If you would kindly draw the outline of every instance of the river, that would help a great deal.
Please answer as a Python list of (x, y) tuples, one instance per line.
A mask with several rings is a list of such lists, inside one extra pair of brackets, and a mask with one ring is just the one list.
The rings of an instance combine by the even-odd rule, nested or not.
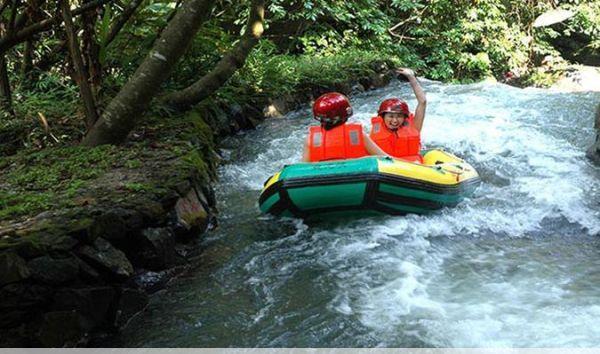
[[(153, 297), (148, 310), (133, 321), (118, 339), (119, 345), (134, 347), (457, 347), (559, 347), (600, 346), (600, 170), (588, 162), (583, 154), (592, 141), (593, 112), (600, 99), (600, 93), (559, 93), (538, 89), (521, 89), (494, 83), (451, 85), (425, 81), (424, 86), (429, 101), (422, 137), (427, 148), (441, 146), (469, 161), (479, 171), (483, 182), (472, 198), (451, 209), (445, 209), (427, 216), (374, 217), (357, 220), (333, 220), (309, 225), (297, 219), (278, 219), (259, 214), (257, 199), (264, 180), (283, 165), (299, 161), (307, 127), (313, 123), (308, 107), (278, 119), (267, 120), (256, 129), (227, 139), (222, 143), (224, 160), (217, 189), (220, 213), (220, 226), (206, 235), (201, 245), (206, 249), (196, 268)], [(395, 82), (388, 87), (353, 96), (354, 120), (367, 125), (381, 100), (397, 95), (407, 99), (413, 110), (416, 103), (408, 84)]]

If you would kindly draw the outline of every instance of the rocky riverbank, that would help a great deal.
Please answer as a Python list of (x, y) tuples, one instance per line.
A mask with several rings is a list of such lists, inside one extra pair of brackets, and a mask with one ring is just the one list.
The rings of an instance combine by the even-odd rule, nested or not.
[[(574, 65), (567, 68), (564, 75), (556, 83), (552, 85), (550, 89), (555, 91), (566, 92), (600, 91), (600, 68), (594, 66)], [(595, 114), (594, 128), (596, 132), (594, 142), (586, 152), (587, 157), (594, 163), (600, 166), (600, 102), (598, 102)]]
[(215, 179), (218, 162), (217, 143), (219, 137), (252, 128), (266, 117), (278, 117), (308, 102), (323, 92), (334, 90), (347, 93), (386, 86), (392, 78), (387, 63), (371, 63), (370, 73), (351, 82), (340, 82), (301, 88), (294, 93), (268, 99), (260, 99), (244, 106), (200, 107), (191, 113), (166, 119), (154, 119), (133, 133), (125, 146), (93, 148), (66, 147), (47, 152), (24, 152), (3, 159), (0, 168), (0, 346), (85, 346), (92, 336), (122, 329), (133, 316), (146, 308), (149, 294), (165, 286), (168, 280), (185, 270), (200, 249), (199, 236), (216, 223), (216, 203), (211, 186)]

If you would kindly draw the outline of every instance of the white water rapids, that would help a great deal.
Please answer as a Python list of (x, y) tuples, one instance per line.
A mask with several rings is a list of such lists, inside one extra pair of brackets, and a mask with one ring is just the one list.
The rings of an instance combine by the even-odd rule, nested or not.
[[(422, 138), (427, 147), (440, 146), (468, 160), (480, 173), (483, 182), (474, 197), (453, 208), (425, 216), (381, 217), (310, 224), (298, 220), (273, 218), (260, 215), (256, 201), (264, 180), (284, 165), (299, 161), (307, 128), (312, 122), (308, 108), (279, 119), (270, 119), (255, 130), (225, 140), (223, 153), (227, 161), (221, 169), (218, 190), (220, 226), (203, 241), (206, 251), (199, 268), (153, 298), (149, 311), (132, 323), (120, 339), (120, 345), (134, 346), (363, 347), (367, 346), (534, 347), (600, 346), (600, 170), (588, 162), (583, 153), (593, 140), (592, 125), (594, 108), (600, 101), (600, 93), (554, 93), (546, 90), (520, 89), (498, 84), (450, 85), (428, 82), (423, 85), (429, 100)], [(406, 98), (413, 110), (416, 103), (408, 85), (397, 82), (385, 88), (351, 97), (356, 114), (350, 119), (367, 125), (381, 100), (394, 96)]]

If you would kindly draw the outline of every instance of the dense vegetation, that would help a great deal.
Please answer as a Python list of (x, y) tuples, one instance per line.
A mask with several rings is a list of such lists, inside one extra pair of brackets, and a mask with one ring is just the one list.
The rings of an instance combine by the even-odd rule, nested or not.
[[(501, 80), (506, 74), (520, 79), (523, 84), (548, 84), (564, 66), (564, 58), (596, 65), (600, 54), (600, 4), (596, 1), (572, 0), (557, 4), (553, 1), (484, 0), (469, 2), (446, 0), (433, 1), (419, 0), (302, 1), (274, 0), (266, 3), (265, 32), (239, 59), (244, 66), (223, 76), (211, 92), (199, 99), (203, 104), (247, 102), (258, 96), (270, 96), (293, 91), (303, 84), (329, 83), (356, 74), (351, 70), (365, 70), (372, 61), (385, 60), (415, 68), (419, 74), (435, 80), (469, 82), (492, 76)], [(3, 115), (0, 132), (4, 140), (17, 139), (31, 146), (71, 143), (79, 140), (132, 76), (184, 2), (158, 0), (90, 1), (3, 0), (0, 50), (4, 60), (0, 60), (0, 95), (3, 100)], [(248, 29), (245, 24), (252, 5), (249, 1), (207, 1), (203, 5), (210, 9), (181, 59), (172, 65), (171, 71), (156, 94), (163, 98), (192, 84), (212, 71), (220, 60), (242, 42)], [(573, 11), (575, 15), (566, 21), (550, 26), (535, 28), (533, 22), (537, 16), (555, 7)], [(155, 115), (170, 114), (178, 106), (160, 98), (150, 107)], [(2, 132), (25, 124), (30, 131), (21, 130), (17, 137)], [(58, 132), (50, 136), (49, 125)], [(199, 102), (190, 102), (185, 109)]]
[[(471, 2), (447, 0), (391, 0), (327, 1), (321, 0), (221, 1), (203, 0), (176, 1), (158, 0), (79, 0), (75, 1), (3, 0), (0, 6), (0, 177), (0, 219), (44, 210), (58, 199), (67, 206), (79, 188), (92, 184), (92, 179), (129, 159), (138, 161), (137, 155), (150, 145), (149, 132), (166, 132), (164, 127), (186, 121), (181, 113), (194, 108), (195, 124), (205, 125), (216, 134), (221, 130), (213, 117), (233, 106), (255, 106), (260, 109), (266, 100), (317, 87), (331, 87), (372, 73), (377, 63), (413, 67), (421, 75), (435, 80), (469, 82), (491, 77), (501, 80), (508, 78), (521, 85), (546, 85), (558, 77), (569, 61), (600, 66), (600, 1), (574, 0), (556, 4), (552, 1), (483, 0)], [(181, 39), (181, 57), (158, 70), (162, 76), (149, 85), (139, 100), (125, 107), (126, 128), (119, 133), (124, 137), (132, 129), (138, 129), (133, 144), (116, 150), (75, 148), (125, 90), (137, 71), (156, 50), (158, 40), (178, 19), (176, 15), (192, 4), (208, 8)], [(573, 17), (550, 26), (533, 27), (534, 20), (543, 13), (554, 8), (573, 11)], [(186, 158), (190, 148), (180, 149), (174, 139), (186, 140), (193, 127), (166, 129), (180, 134), (165, 139)], [(205, 147), (195, 160), (197, 164), (211, 163), (210, 143), (200, 142)], [(194, 139), (212, 141), (212, 136), (201, 134)]]

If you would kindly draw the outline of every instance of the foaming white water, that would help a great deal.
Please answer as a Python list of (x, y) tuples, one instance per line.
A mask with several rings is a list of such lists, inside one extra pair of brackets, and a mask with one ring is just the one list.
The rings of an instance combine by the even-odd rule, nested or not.
[[(308, 109), (265, 122), (258, 129), (229, 139), (224, 144), (224, 155), (229, 162), (220, 169), (219, 202), (220, 226), (204, 239), (208, 269), (180, 279), (157, 301), (153, 300), (143, 325), (130, 327), (125, 346), (240, 347), (372, 347), (376, 346), (523, 347), (600, 346), (600, 181), (600, 169), (591, 166), (582, 154), (592, 140), (593, 113), (600, 93), (559, 94), (541, 90), (523, 90), (496, 84), (446, 85), (430, 82), (425, 84), (429, 105), (422, 137), (428, 147), (441, 146), (471, 162), (480, 173), (483, 183), (474, 196), (455, 207), (424, 216), (382, 217), (309, 224), (299, 220), (260, 215), (256, 203), (263, 181), (283, 165), (299, 161), (307, 127), (313, 123)], [(406, 84), (397, 84), (353, 97), (354, 118), (367, 126), (380, 101), (393, 96), (413, 97)], [(416, 102), (408, 100), (413, 110)]]
[[(254, 244), (251, 258), (243, 269), (250, 274), (247, 282), (265, 301), (253, 318), (257, 327), (275, 318), (279, 326), (290, 317), (279, 312), (279, 302), (295, 303), (283, 298), (290, 281), (298, 277), (312, 284), (313, 291), (326, 293), (326, 308), (333, 321), (356, 321), (369, 330), (369, 338), (379, 345), (399, 346), (413, 342), (431, 346), (600, 346), (599, 292), (590, 288), (586, 280), (578, 276), (579, 264), (572, 259), (579, 257), (594, 262), (592, 269), (600, 270), (594, 255), (580, 253), (581, 247), (569, 245), (570, 240), (600, 234), (599, 188), (598, 173), (584, 158), (582, 138), (591, 133), (593, 105), (600, 99), (600, 94), (563, 95), (540, 90), (521, 90), (501, 85), (483, 84), (452, 86), (429, 83), (425, 86), (429, 103), (423, 134), (427, 147), (442, 147), (470, 161), (481, 174), (483, 183), (474, 197), (455, 208), (424, 216), (415, 215), (369, 219), (331, 228), (298, 224), (296, 234), (277, 240)], [(299, 161), (307, 127), (313, 123), (305, 109), (279, 121), (271, 121), (257, 131), (235, 139), (230, 145), (237, 146), (243, 138), (258, 141), (238, 153), (235, 148), (229, 148), (236, 162), (221, 169), (222, 185), (231, 190), (251, 191), (258, 195), (264, 180), (283, 165)], [(396, 85), (352, 99), (356, 114), (352, 119), (367, 126), (380, 101), (393, 96), (412, 97), (408, 87)], [(273, 339), (267, 331), (276, 331), (276, 327), (266, 326), (264, 345), (288, 344), (289, 335), (280, 333)], [(322, 325), (313, 314), (302, 321), (300, 329), (310, 331)], [(295, 305), (308, 313), (324, 311), (307, 299)], [(306, 272), (318, 274), (314, 279), (301, 277)], [(409, 103), (414, 110), (415, 101), (409, 98)]]

